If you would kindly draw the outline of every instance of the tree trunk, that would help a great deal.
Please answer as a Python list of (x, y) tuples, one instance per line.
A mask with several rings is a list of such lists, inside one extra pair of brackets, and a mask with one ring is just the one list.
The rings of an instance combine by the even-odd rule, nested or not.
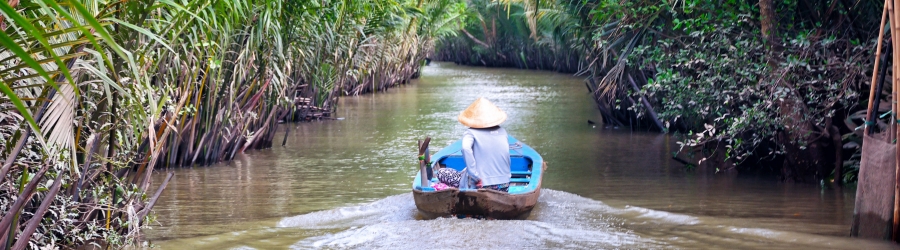
[(762, 35), (767, 47), (769, 48), (768, 53), (770, 55), (772, 55), (772, 51), (776, 41), (777, 41), (777, 34), (776, 30), (774, 26), (776, 19), (772, 0), (759, 0), (761, 29)]

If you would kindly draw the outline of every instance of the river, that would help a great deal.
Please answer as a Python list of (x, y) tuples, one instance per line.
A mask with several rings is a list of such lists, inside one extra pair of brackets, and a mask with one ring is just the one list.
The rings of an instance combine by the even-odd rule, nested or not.
[[(580, 77), (539, 71), (455, 66), (451, 63), (435, 63), (423, 68), (422, 77), (406, 85), (379, 94), (342, 98), (335, 116), (341, 119), (317, 122), (282, 124), (276, 142), (286, 137), (286, 145), (237, 155), (234, 161), (212, 165), (159, 171), (153, 181), (159, 184), (168, 170), (176, 174), (154, 209), (157, 219), (145, 237), (151, 246), (163, 249), (430, 249), (490, 248), (497, 249), (607, 249), (611, 248), (644, 249), (899, 249), (896, 244), (849, 238), (849, 227), (854, 205), (854, 189), (837, 190), (809, 184), (782, 184), (772, 177), (738, 176), (699, 170), (686, 170), (670, 156), (677, 148), (672, 137), (656, 133), (589, 125), (587, 120), (600, 121), (600, 117)], [(433, 152), (459, 138), (465, 128), (455, 120), (459, 112), (482, 95), (506, 111), (509, 117), (503, 125), (510, 134), (535, 148), (549, 164), (539, 202), (527, 220), (510, 221), (461, 219), (420, 220), (412, 199), (411, 184), (416, 171), (416, 140), (431, 135)]]

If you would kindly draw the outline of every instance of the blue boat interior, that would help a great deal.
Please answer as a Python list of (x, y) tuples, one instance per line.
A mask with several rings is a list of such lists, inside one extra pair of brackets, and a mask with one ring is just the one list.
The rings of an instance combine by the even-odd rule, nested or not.
[[(510, 187), (508, 192), (511, 194), (518, 194), (530, 192), (536, 190), (541, 179), (543, 160), (541, 156), (531, 148), (511, 136), (510, 135), (509, 140), (510, 147), (511, 171)], [(436, 159), (431, 168), (449, 167), (459, 171), (465, 168), (465, 162), (461, 152), (461, 140), (458, 140), (434, 154), (432, 159)], [(431, 187), (422, 187), (420, 184), (421, 173), (418, 173), (413, 182), (413, 189), (429, 192), (436, 191)], [(432, 183), (438, 182), (437, 178), (433, 178), (429, 181)], [(462, 191), (477, 191), (474, 189), (463, 189)]]
[[(530, 181), (532, 173), (531, 170), (533, 165), (533, 161), (530, 157), (518, 155), (511, 155), (510, 160), (511, 175), (510, 184), (512, 186), (522, 186), (527, 185)], [(459, 155), (450, 155), (443, 157), (437, 161), (440, 166), (454, 169), (460, 171), (465, 168), (465, 164), (463, 156)]]

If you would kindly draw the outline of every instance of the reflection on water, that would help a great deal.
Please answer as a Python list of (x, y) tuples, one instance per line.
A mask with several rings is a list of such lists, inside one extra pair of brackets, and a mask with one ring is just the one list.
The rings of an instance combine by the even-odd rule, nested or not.
[[(155, 209), (159, 221), (146, 238), (163, 249), (195, 249), (424, 248), (585, 248), (729, 248), (888, 249), (896, 247), (887, 243), (846, 238), (853, 206), (853, 190), (827, 190), (815, 186), (782, 184), (768, 178), (735, 177), (704, 171), (685, 171), (668, 157), (677, 147), (666, 135), (589, 127), (586, 120), (600, 120), (580, 78), (559, 74), (518, 70), (459, 67), (442, 62), (425, 68), (422, 79), (384, 94), (342, 98), (337, 116), (345, 120), (281, 125), (281, 130), (288, 130), (287, 145), (237, 156), (235, 161), (212, 166), (171, 170), (177, 173)], [(433, 147), (442, 147), (457, 139), (465, 128), (455, 121), (457, 113), (478, 97), (483, 95), (506, 111), (510, 118), (503, 124), (512, 135), (534, 147), (549, 163), (540, 202), (527, 220), (513, 221), (458, 219), (419, 220), (410, 192), (412, 178), (417, 169), (414, 163), (416, 140), (431, 135)], [(165, 173), (155, 175), (157, 184)]]

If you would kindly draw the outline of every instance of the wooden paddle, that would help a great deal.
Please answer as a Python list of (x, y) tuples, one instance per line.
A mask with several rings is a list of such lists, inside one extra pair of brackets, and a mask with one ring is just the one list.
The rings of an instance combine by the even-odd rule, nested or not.
[(419, 166), (421, 175), (421, 187), (425, 188), (426, 187), (430, 187), (430, 180), (432, 176), (430, 169), (430, 156), (428, 148), (431, 138), (427, 136), (424, 142), (420, 141), (418, 142), (419, 146), (418, 153)]

